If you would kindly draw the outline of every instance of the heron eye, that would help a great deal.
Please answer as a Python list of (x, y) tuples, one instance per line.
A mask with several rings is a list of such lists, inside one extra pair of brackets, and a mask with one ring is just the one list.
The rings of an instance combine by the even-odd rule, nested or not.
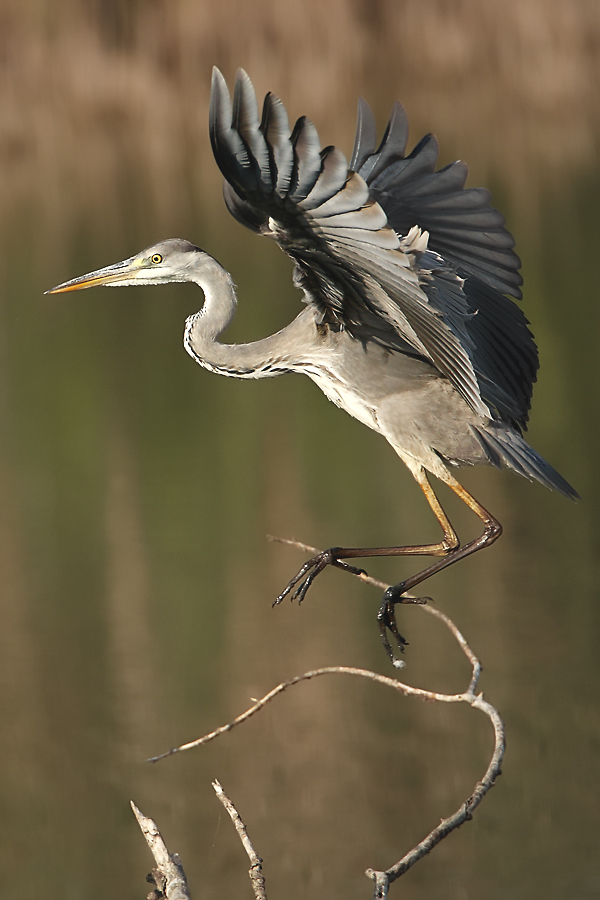
[(151, 258), (152, 263), (157, 264), (161, 263), (163, 258), (160, 254), (154, 254)]

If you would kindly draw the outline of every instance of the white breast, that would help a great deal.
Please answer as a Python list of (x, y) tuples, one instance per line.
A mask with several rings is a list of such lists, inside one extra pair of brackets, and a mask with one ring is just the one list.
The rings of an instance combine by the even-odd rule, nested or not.
[(376, 415), (375, 409), (370, 405), (356, 392), (350, 388), (331, 373), (321, 371), (317, 369), (308, 369), (304, 372), (314, 381), (325, 395), (337, 406), (368, 427), (376, 431), (380, 431)]

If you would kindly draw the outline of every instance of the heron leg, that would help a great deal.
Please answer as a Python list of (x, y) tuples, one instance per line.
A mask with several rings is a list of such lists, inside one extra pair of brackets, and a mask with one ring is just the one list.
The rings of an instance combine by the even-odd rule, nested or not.
[(427, 475), (423, 468), (413, 473), (442, 529), (443, 537), (441, 541), (429, 544), (376, 548), (353, 548), (333, 547), (323, 551), (307, 561), (290, 581), (274, 602), (276, 606), (287, 596), (294, 600), (301, 602), (317, 576), (329, 565), (335, 566), (356, 575), (367, 573), (363, 570), (343, 561), (349, 559), (373, 557), (415, 555), (446, 556), (460, 546), (458, 537), (429, 482)]
[(378, 614), (381, 638), (386, 652), (394, 665), (399, 664), (391, 649), (389, 641), (385, 632), (387, 628), (394, 637), (401, 651), (406, 641), (398, 641), (395, 617), (395, 604), (410, 601), (402, 595), (424, 581), (431, 576), (496, 541), (502, 533), (502, 526), (461, 484), (448, 473), (445, 483), (455, 492), (484, 523), (484, 529), (481, 535), (463, 546), (457, 545), (442, 559), (438, 560), (418, 573), (387, 589), (384, 594)]
[(492, 544), (502, 533), (502, 525), (448, 472), (443, 480), (454, 492), (484, 523), (483, 534), (462, 546), (455, 531), (430, 484), (425, 469), (419, 469), (413, 473), (442, 529), (444, 537), (438, 543), (381, 548), (350, 548), (334, 547), (320, 553), (305, 563), (273, 603), (277, 605), (287, 596), (302, 602), (314, 579), (330, 564), (356, 575), (367, 573), (344, 560), (358, 558), (393, 556), (418, 555), (440, 556), (438, 560), (414, 575), (386, 590), (377, 616), (381, 640), (388, 656), (395, 666), (402, 665), (393, 652), (388, 636), (388, 631), (401, 652), (407, 643), (396, 625), (395, 606), (401, 603), (425, 602), (419, 599), (402, 596), (408, 591), (443, 569), (481, 549)]

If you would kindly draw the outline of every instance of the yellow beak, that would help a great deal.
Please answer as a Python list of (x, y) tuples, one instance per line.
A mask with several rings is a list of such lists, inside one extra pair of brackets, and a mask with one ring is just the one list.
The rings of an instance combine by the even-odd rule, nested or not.
[(45, 292), (45, 294), (54, 294), (84, 289), (100, 285), (110, 286), (125, 282), (134, 283), (142, 265), (142, 261), (136, 256), (65, 282)]

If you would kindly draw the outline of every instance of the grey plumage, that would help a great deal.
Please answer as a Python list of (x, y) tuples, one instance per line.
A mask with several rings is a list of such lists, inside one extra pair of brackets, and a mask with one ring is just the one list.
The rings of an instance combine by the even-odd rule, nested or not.
[[(450, 466), (487, 464), (509, 469), (574, 498), (577, 492), (523, 439), (538, 365), (538, 352), (525, 316), (512, 298), (521, 299), (520, 263), (502, 215), (490, 206), (490, 194), (482, 188), (465, 188), (467, 165), (458, 161), (436, 172), (437, 141), (429, 134), (406, 156), (408, 125), (403, 107), (397, 102), (379, 147), (369, 105), (360, 100), (356, 140), (350, 164), (336, 147), (322, 147), (314, 125), (303, 116), (291, 130), (285, 108), (278, 98), (268, 93), (260, 117), (252, 83), (243, 71), (238, 72), (232, 101), (221, 73), (214, 69), (210, 107), (210, 137), (216, 161), (224, 176), (224, 199), (233, 217), (257, 233), (274, 238), (295, 263), (294, 282), (303, 291), (306, 308), (281, 332), (251, 344), (227, 345), (218, 340), (234, 315), (236, 299), (232, 278), (212, 257), (188, 242), (175, 239), (157, 244), (134, 257), (59, 286), (56, 292), (103, 284), (126, 284), (195, 281), (205, 292), (204, 308), (186, 321), (184, 344), (191, 356), (205, 368), (234, 377), (261, 378), (294, 371), (309, 375), (331, 400), (387, 439), (420, 484), (443, 530), (445, 538), (437, 544), (395, 548), (333, 548), (306, 564), (278, 599), (290, 592), (302, 599), (315, 576), (327, 563), (357, 571), (341, 560), (363, 556), (419, 554), (444, 557), (386, 593), (379, 617), (382, 637), (392, 658), (386, 628), (402, 646), (393, 611), (403, 592), (448, 565), (496, 539), (501, 525), (452, 477)], [(484, 535), (462, 547), (426, 479), (429, 471), (447, 483), (484, 522)]]

